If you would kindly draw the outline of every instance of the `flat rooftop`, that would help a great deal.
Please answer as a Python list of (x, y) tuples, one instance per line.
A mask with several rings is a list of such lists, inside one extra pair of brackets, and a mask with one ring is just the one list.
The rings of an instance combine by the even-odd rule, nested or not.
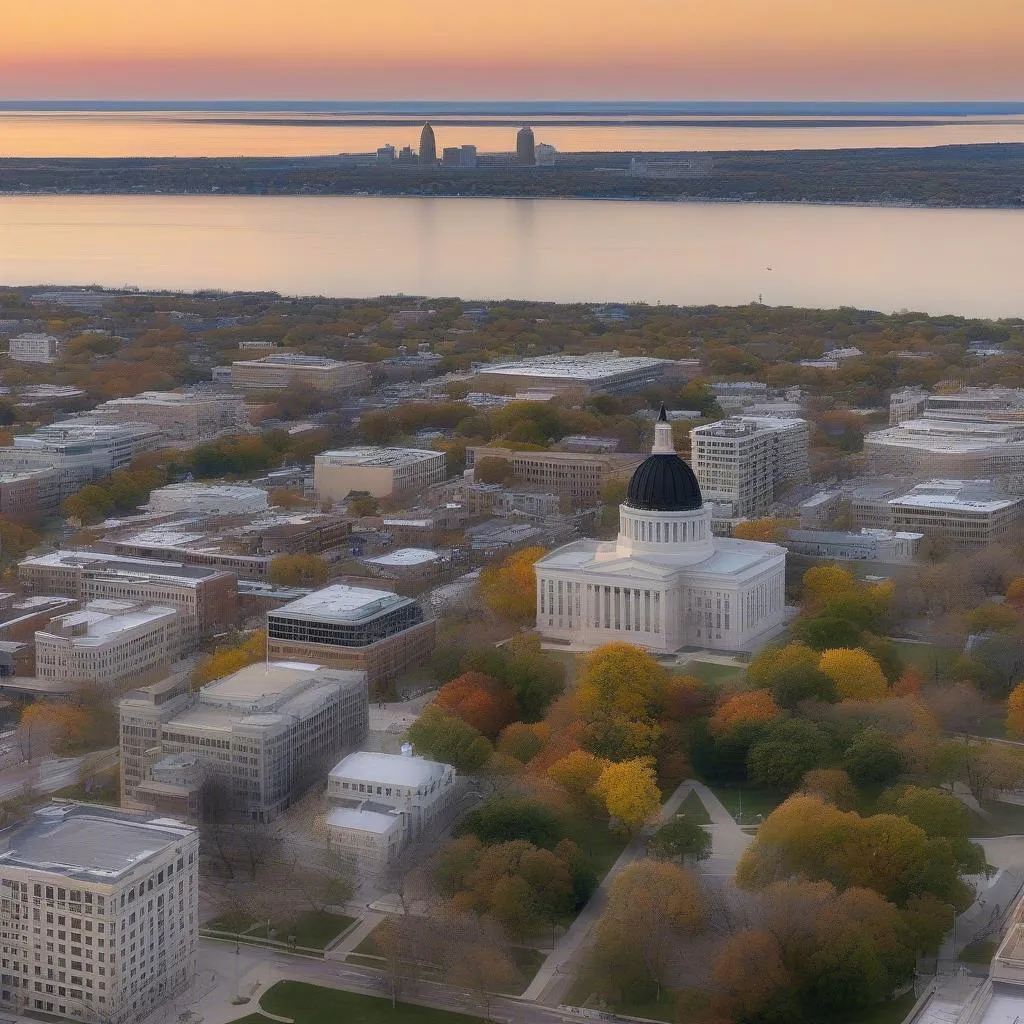
[(336, 779), (354, 779), (358, 781), (412, 787), (423, 786), (453, 770), (449, 765), (420, 757), (364, 751), (357, 751), (348, 755), (330, 771), (329, 777)]
[[(118, 635), (145, 626), (176, 618), (179, 612), (173, 607), (154, 604), (139, 605), (129, 601), (109, 600), (95, 600), (84, 609), (56, 617), (47, 628), (38, 632), (51, 636), (59, 636), (69, 639), (77, 646), (98, 646), (116, 639)], [(84, 633), (65, 633), (84, 626)]]
[(219, 702), (254, 702), (286, 693), (296, 685), (310, 678), (320, 671), (320, 665), (295, 662), (258, 662), (204, 687), (201, 692), (201, 698)]
[(378, 811), (353, 807), (336, 807), (330, 811), (326, 818), (327, 825), (343, 829), (380, 834), (384, 834), (391, 830), (400, 818), (398, 814), (389, 814)]
[(235, 361), (232, 366), (268, 367), (279, 366), (325, 368), (330, 368), (348, 365), (361, 365), (356, 362), (343, 360), (335, 360), (325, 357), (305, 355), (294, 353), (275, 352), (259, 359)]
[(395, 447), (358, 446), (342, 449), (325, 451), (314, 458), (317, 465), (323, 464), (341, 466), (356, 466), (393, 468), (445, 457), (442, 453), (436, 450)]
[(426, 548), (409, 547), (397, 549), (387, 554), (364, 559), (366, 563), (384, 567), (407, 567), (421, 565), (440, 560), (443, 556), (438, 552)]
[(267, 614), (276, 618), (301, 618), (317, 621), (327, 621), (341, 623), (359, 622), (414, 603), (413, 599), (386, 591), (336, 584), (317, 590)]
[(626, 357), (594, 354), (590, 355), (554, 355), (533, 357), (517, 361), (502, 363), (481, 367), (478, 372), (486, 374), (499, 374), (545, 378), (562, 378), (568, 381), (600, 381), (644, 371), (655, 371), (673, 364), (670, 360), (641, 356)]
[(116, 879), (194, 834), (196, 830), (171, 818), (132, 816), (116, 810), (76, 804), (51, 804), (37, 810), (27, 822), (11, 836), (8, 850), (0, 855), (0, 867), (6, 864), (99, 882)]
[(805, 426), (807, 421), (797, 417), (769, 416), (736, 416), (692, 429), (690, 433), (701, 436), (724, 437), (749, 436), (758, 433), (786, 430)]
[(18, 566), (66, 568), (89, 567), (101, 568), (106, 573), (144, 577), (176, 578), (187, 581), (199, 581), (222, 574), (225, 570), (154, 559), (128, 558), (124, 556), (100, 551), (78, 550), (60, 550), (36, 557), (24, 559)]

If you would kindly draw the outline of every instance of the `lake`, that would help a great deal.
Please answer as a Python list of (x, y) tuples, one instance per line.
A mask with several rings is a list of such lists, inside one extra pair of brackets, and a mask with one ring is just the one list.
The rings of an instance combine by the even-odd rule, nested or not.
[(443, 111), (374, 115), (356, 112), (194, 111), (0, 110), (0, 157), (294, 156), (373, 152), (383, 144), (418, 147), (419, 129), (425, 115), (434, 121), (439, 154), (444, 146), (475, 144), (482, 153), (514, 150), (515, 131), (526, 120), (535, 122), (536, 139), (564, 151), (717, 151), (921, 147), (963, 144), (1024, 142), (1024, 114), (917, 115), (743, 115), (614, 113), (552, 115), (533, 109), (506, 115), (456, 116)]
[(91, 284), (175, 290), (219, 289), (361, 297), (399, 293), (484, 299), (741, 305), (759, 299), (770, 305), (849, 306), (995, 317), (1024, 316), (1024, 210), (959, 210), (769, 204), (722, 204), (510, 199), (326, 197), (0, 196), (0, 284)]

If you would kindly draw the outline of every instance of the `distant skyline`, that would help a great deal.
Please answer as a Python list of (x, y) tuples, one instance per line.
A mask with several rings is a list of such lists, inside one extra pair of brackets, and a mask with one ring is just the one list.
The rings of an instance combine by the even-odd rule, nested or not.
[(1024, 100), (1024, 0), (701, 0), (431, 0), (382, 0), (370, 5), (330, 0), (176, 0), (165, 5), (128, 0), (41, 0), (6, 10), (0, 40), (0, 99), (385, 99)]

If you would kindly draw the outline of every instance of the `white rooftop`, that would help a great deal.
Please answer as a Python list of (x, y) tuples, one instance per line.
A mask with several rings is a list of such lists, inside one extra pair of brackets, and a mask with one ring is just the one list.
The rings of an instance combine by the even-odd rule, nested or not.
[(365, 751), (358, 751), (348, 755), (330, 771), (329, 778), (344, 780), (371, 781), (375, 784), (394, 785), (412, 788), (426, 785), (454, 770), (450, 765), (418, 757)]
[(442, 556), (439, 552), (428, 549), (413, 547), (397, 549), (387, 554), (365, 559), (366, 562), (379, 566), (390, 567), (416, 566), (440, 560)]
[(336, 584), (323, 588), (283, 606), (269, 614), (279, 618), (299, 617), (321, 621), (350, 622), (366, 619), (386, 611), (412, 603), (412, 599), (386, 591)]
[(175, 608), (155, 604), (141, 605), (128, 601), (102, 599), (91, 601), (84, 609), (55, 618), (50, 627), (38, 632), (49, 635), (61, 635), (63, 631), (83, 627), (85, 633), (76, 633), (68, 638), (77, 646), (99, 646), (116, 639), (119, 635), (144, 626), (171, 622), (179, 615)]
[(362, 808), (336, 807), (326, 816), (326, 821), (329, 826), (350, 830), (384, 834), (393, 829), (400, 816)]
[(559, 354), (526, 358), (522, 360), (485, 366), (479, 372), (541, 377), (559, 377), (569, 380), (587, 380), (598, 381), (641, 370), (652, 370), (669, 365), (672, 361), (644, 356), (623, 357), (602, 353), (590, 355), (569, 355)]
[(434, 450), (397, 447), (354, 446), (343, 449), (325, 451), (315, 457), (315, 462), (334, 465), (380, 467), (398, 467), (443, 457), (443, 453)]

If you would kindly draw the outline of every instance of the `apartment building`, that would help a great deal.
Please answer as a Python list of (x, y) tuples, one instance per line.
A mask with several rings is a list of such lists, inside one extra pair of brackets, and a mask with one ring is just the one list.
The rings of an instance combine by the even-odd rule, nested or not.
[(290, 387), (300, 387), (324, 392), (356, 394), (366, 391), (371, 382), (370, 366), (366, 362), (333, 360), (328, 358), (283, 352), (275, 352), (260, 359), (237, 361), (230, 366), (230, 380), (233, 387), (243, 390), (280, 390)]
[(83, 609), (53, 618), (46, 629), (35, 634), (37, 679), (72, 684), (98, 684), (114, 692), (164, 676), (181, 653), (180, 615), (177, 609), (167, 606), (120, 600), (102, 599), (89, 602)]
[(377, 498), (406, 497), (444, 481), (447, 471), (446, 453), (425, 449), (365, 446), (328, 451), (316, 456), (314, 462), (314, 490), (319, 500), (336, 502), (345, 499), (351, 492), (362, 492)]
[(691, 462), (705, 500), (727, 506), (730, 517), (756, 517), (766, 515), (779, 494), (788, 486), (806, 481), (809, 471), (809, 428), (805, 419), (739, 416), (691, 429)]
[(645, 458), (641, 454), (631, 454), (546, 451), (525, 451), (481, 446), (468, 448), (466, 454), (466, 468), (472, 470), (482, 458), (497, 458), (508, 462), (518, 482), (539, 487), (568, 498), (576, 507), (592, 507), (600, 504), (605, 486), (612, 480), (628, 478)]
[(122, 800), (129, 807), (147, 800), (145, 781), (153, 779), (153, 767), (169, 755), (197, 755), (206, 779), (221, 789), (239, 815), (262, 821), (272, 820), (313, 785), (323, 779), (332, 764), (362, 743), (368, 731), (368, 698), (365, 672), (327, 669), (314, 664), (273, 661), (252, 665), (190, 694), (188, 677), (173, 678), (127, 693), (119, 703)]
[(6, 832), (0, 844), (0, 934), (3, 955), (0, 977), (0, 1007), (11, 1013), (41, 1015), (99, 1024), (135, 1024), (188, 988), (196, 974), (199, 919), (199, 837), (197, 829), (170, 818), (134, 814), (96, 805), (56, 801), (37, 809), (26, 822)]
[(234, 622), (237, 614), (237, 578), (234, 572), (173, 562), (126, 558), (100, 551), (61, 550), (21, 561), (18, 567), (19, 580), (26, 588), (37, 592), (64, 594), (87, 601), (99, 599), (121, 599), (143, 604), (159, 604), (177, 608), (181, 617), (181, 649), (184, 653), (194, 648), (202, 638), (221, 631)]
[(26, 333), (10, 338), (8, 354), (11, 360), (19, 362), (44, 363), (53, 363), (59, 358), (60, 350), (60, 341), (55, 337), (45, 333)]
[(268, 657), (281, 660), (313, 662), (322, 665), (365, 672), (371, 689), (377, 689), (396, 678), (409, 667), (423, 661), (433, 652), (436, 641), (436, 625), (416, 600), (380, 590), (336, 584), (313, 592), (267, 613)]
[(61, 497), (59, 472), (55, 469), (40, 468), (30, 470), (0, 471), (0, 517), (24, 523), (34, 523), (59, 511)]
[(168, 442), (191, 447), (226, 434), (251, 431), (243, 395), (225, 395), (213, 392), (171, 392), (147, 391), (136, 395), (113, 399), (103, 403), (81, 418), (89, 421), (115, 423), (144, 422), (151, 423), (160, 428)]
[(457, 791), (455, 769), (450, 765), (413, 756), (412, 748), (406, 743), (400, 755), (361, 751), (350, 754), (335, 766), (328, 775), (327, 799), (335, 806), (326, 818), (331, 847), (351, 856), (362, 867), (377, 871), (391, 863), (407, 846), (432, 832), (444, 822), (454, 809)]

